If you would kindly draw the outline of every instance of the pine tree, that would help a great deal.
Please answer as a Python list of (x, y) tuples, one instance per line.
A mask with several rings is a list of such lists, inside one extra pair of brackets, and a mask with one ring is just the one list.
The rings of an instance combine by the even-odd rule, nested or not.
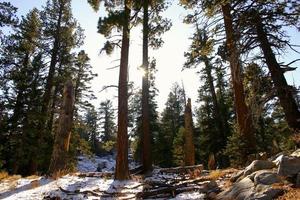
[(142, 134), (143, 132), (142, 141), (143, 145), (142, 146), (142, 161), (144, 173), (150, 172), (152, 169), (151, 141), (150, 123), (149, 120), (150, 116), (149, 109), (149, 75), (148, 77), (149, 72), (148, 49), (149, 45), (156, 48), (160, 47), (162, 42), (161, 38), (156, 36), (170, 29), (170, 22), (165, 19), (161, 19), (159, 13), (164, 10), (166, 6), (164, 1), (156, 1), (144, 0), (142, 5), (143, 9), (143, 63), (142, 65), (145, 72), (142, 82)]
[[(38, 62), (41, 60), (41, 55), (38, 49), (40, 44), (41, 32), (41, 21), (39, 20), (38, 11), (35, 9), (28, 13), (26, 17), (22, 17), (21, 21), (14, 33), (7, 38), (5, 46), (2, 53), (1, 65), (6, 67), (6, 74), (3, 80), (12, 83), (8, 88), (0, 88), (5, 93), (6, 89), (13, 91), (3, 96), (5, 96), (7, 108), (11, 109), (12, 114), (7, 121), (7, 131), (9, 135), (8, 141), (15, 141), (10, 143), (17, 146), (11, 146), (7, 149), (14, 148), (14, 153), (9, 153), (12, 155), (8, 162), (8, 167), (13, 169), (14, 174), (18, 172), (24, 174), (30, 172), (27, 159), (30, 158), (31, 152), (33, 150), (26, 151), (25, 148), (35, 141), (35, 132), (31, 129), (32, 119), (33, 121), (32, 115), (38, 104), (40, 95), (38, 87), (41, 82), (40, 70), (43, 68), (43, 64)], [(21, 155), (25, 152), (29, 153), (26, 155)], [(13, 167), (10, 166), (11, 162), (13, 163)]]
[(99, 114), (99, 119), (101, 124), (102, 124), (100, 132), (101, 134), (101, 142), (105, 144), (106, 143), (114, 143), (116, 139), (116, 128), (114, 120), (115, 119), (115, 115), (114, 110), (112, 105), (112, 101), (108, 100), (107, 100), (100, 103)]
[[(127, 131), (128, 123), (128, 84), (127, 80), (128, 72), (128, 63), (130, 31), (131, 7), (132, 3), (131, 0), (124, 0), (120, 5), (114, 1), (105, 1), (106, 8), (108, 12), (108, 17), (100, 18), (98, 24), (98, 32), (102, 34), (106, 37), (109, 37), (114, 29), (122, 33), (121, 46), (121, 50), (120, 69), (119, 73), (118, 96), (118, 120), (117, 143), (117, 154), (115, 176), (115, 180), (124, 180), (129, 178), (128, 159), (128, 129)], [(105, 50), (109, 55), (113, 51), (116, 46), (119, 46), (119, 40), (115, 41), (107, 41), (102, 50)], [(98, 10), (101, 0), (97, 1), (88, 1), (95, 10)]]
[(98, 114), (93, 106), (92, 108), (88, 108), (83, 120), (84, 126), (85, 124), (83, 132), (81, 136), (82, 137), (89, 141), (91, 148), (91, 149), (93, 153), (97, 153), (99, 151), (99, 147), (98, 145), (100, 137), (99, 131), (98, 118)]
[(245, 102), (244, 86), (243, 85), (241, 69), (238, 51), (237, 46), (237, 42), (234, 35), (235, 31), (233, 27), (233, 22), (231, 14), (231, 6), (229, 3), (221, 6), (224, 19), (224, 21), (227, 43), (226, 42), (227, 47), (231, 71), (231, 75), (232, 79), (234, 94), (234, 98), (236, 114), (237, 119), (238, 129), (240, 133), (244, 138), (247, 145), (245, 152), (247, 154), (255, 152), (255, 134), (253, 131), (253, 126), (249, 110)]
[(291, 1), (286, 1), (282, 2), (254, 2), (250, 5), (242, 6), (250, 8), (238, 16), (239, 23), (242, 30), (247, 30), (247, 34), (243, 37), (247, 38), (247, 44), (252, 44), (252, 46), (246, 46), (248, 51), (252, 49), (258, 44), (264, 57), (264, 61), (268, 67), (275, 88), (282, 107), (285, 113), (286, 119), (290, 127), (295, 130), (300, 129), (300, 121), (299, 123), (300, 115), (299, 108), (293, 95), (293, 88), (289, 86), (285, 78), (284, 73), (295, 69), (288, 66), (290, 64), (281, 66), (276, 57), (274, 49), (281, 51), (287, 46), (291, 46), (282, 29), (285, 27), (293, 26), (297, 27), (297, 23), (299, 22), (299, 16), (297, 15), (299, 7)]
[[(7, 26), (13, 26), (17, 25), (18, 19), (16, 15), (17, 8), (13, 6), (10, 2), (7, 2), (3, 1), (5, 2), (0, 2), (0, 28)], [(0, 39), (2, 36), (2, 32), (0, 29)]]
[(74, 65), (75, 72), (73, 76), (74, 76), (75, 84), (75, 114), (74, 112), (75, 118), (79, 113), (78, 114), (79, 108), (85, 110), (92, 106), (91, 105), (90, 100), (96, 99), (95, 98), (95, 97), (91, 90), (91, 85), (90, 87), (91, 81), (98, 75), (92, 72), (92, 67), (89, 63), (90, 59), (83, 49), (77, 55)]
[(184, 98), (184, 93), (182, 88), (176, 82), (172, 88), (168, 96), (168, 99), (166, 103), (166, 107), (162, 113), (161, 126), (161, 131), (159, 134), (157, 143), (161, 145), (159, 148), (158, 154), (162, 155), (159, 161), (160, 166), (164, 167), (168, 167), (173, 166), (172, 147), (175, 135), (178, 133), (180, 126), (184, 126), (184, 122), (183, 115), (185, 105)]
[(173, 143), (172, 149), (173, 161), (174, 165), (179, 166), (184, 166), (185, 164), (185, 148), (184, 150), (185, 142), (185, 131), (184, 127), (180, 127), (179, 130), (174, 138)]

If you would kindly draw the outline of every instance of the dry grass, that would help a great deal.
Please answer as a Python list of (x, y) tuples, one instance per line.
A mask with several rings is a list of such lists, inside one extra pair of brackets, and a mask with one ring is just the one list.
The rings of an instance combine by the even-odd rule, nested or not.
[(11, 176), (6, 173), (1, 172), (1, 177), (0, 181), (4, 183), (3, 188), (0, 189), (0, 191), (6, 188), (6, 189), (11, 190), (15, 189), (17, 185), (17, 180), (18, 180), (22, 177), (19, 175), (13, 175)]
[(9, 175), (7, 172), (3, 171), (1, 171), (0, 174), (0, 181), (3, 179), (7, 178)]
[(30, 175), (32, 176), (28, 176), (24, 178), (32, 180), (30, 179), (37, 179), (41, 177), (37, 175)]
[(192, 170), (188, 170), (188, 173), (191, 179), (194, 179), (201, 176), (201, 171), (203, 170), (198, 169), (194, 169)]
[(224, 177), (222, 176), (226, 176), (225, 175), (224, 171), (220, 170), (214, 170), (210, 172), (209, 177), (213, 180), (219, 180), (217, 179)]
[(283, 195), (276, 199), (281, 200), (299, 200), (300, 198), (300, 188), (293, 188), (289, 187)]
[(13, 176), (8, 176), (2, 180), (4, 180), (10, 182), (15, 181), (23, 177), (19, 176), (21, 175), (11, 175)]
[(230, 169), (218, 170), (212, 170), (208, 176), (213, 180), (217, 180), (221, 178), (222, 178), (227, 175), (232, 174), (237, 171), (238, 171), (238, 170), (231, 168)]
[(59, 170), (59, 171), (52, 173), (51, 176), (52, 179), (56, 180), (69, 173), (69, 171), (65, 170)]

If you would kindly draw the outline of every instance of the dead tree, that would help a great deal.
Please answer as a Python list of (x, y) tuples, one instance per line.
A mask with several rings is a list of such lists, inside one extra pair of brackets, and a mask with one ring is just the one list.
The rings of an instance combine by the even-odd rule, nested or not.
[(55, 137), (52, 155), (50, 164), (49, 169), (49, 173), (53, 174), (59, 171), (61, 171), (66, 170), (66, 166), (68, 158), (69, 145), (70, 141), (71, 131), (73, 119), (74, 103), (74, 90), (73, 85), (71, 81), (67, 81), (64, 88), (63, 97), (63, 101), (59, 118), (59, 124), (56, 132), (55, 133)]
[(185, 147), (184, 145), (185, 153), (185, 164), (186, 166), (195, 165), (195, 151), (193, 139), (193, 125), (192, 118), (191, 103), (191, 99), (189, 98), (186, 106), (184, 115), (185, 123)]

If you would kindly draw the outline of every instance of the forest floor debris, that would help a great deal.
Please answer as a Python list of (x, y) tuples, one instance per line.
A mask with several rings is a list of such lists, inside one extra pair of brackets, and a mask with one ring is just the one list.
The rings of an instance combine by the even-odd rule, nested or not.
[[(20, 176), (11, 176), (4, 178), (0, 181), (0, 199), (14, 200), (17, 199), (42, 199), (53, 200), (70, 199), (74, 200), (89, 199), (147, 199), (171, 199), (175, 200), (186, 199), (215, 199), (223, 192), (230, 191), (237, 183), (232, 182), (232, 178), (234, 174), (238, 174), (239, 170), (234, 169), (216, 170), (211, 171), (203, 170), (203, 167), (199, 165), (186, 168), (182, 167), (165, 169), (155, 168), (151, 176), (143, 177), (145, 176), (132, 173), (131, 180), (125, 181), (117, 181), (113, 180), (113, 171), (115, 163), (109, 156), (100, 158), (96, 157), (91, 158), (80, 156), (78, 164), (78, 172), (59, 177), (56, 179), (49, 177), (32, 176), (23, 178)], [(279, 199), (282, 200), (287, 199), (296, 200), (300, 194), (300, 189), (287, 184), (272, 184), (273, 189), (279, 189), (284, 191)], [(138, 172), (141, 167), (135, 164), (131, 164), (131, 172)], [(97, 164), (105, 162), (105, 166), (101, 164), (101, 170)]]

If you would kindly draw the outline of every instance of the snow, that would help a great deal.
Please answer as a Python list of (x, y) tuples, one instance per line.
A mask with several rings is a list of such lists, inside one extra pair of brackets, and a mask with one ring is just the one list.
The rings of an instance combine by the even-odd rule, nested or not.
[[(115, 160), (114, 155), (108, 155), (106, 156), (101, 157), (95, 156), (78, 156), (77, 159), (78, 160), (77, 169), (80, 172), (96, 172), (99, 165), (100, 167), (101, 165), (101, 172), (113, 172), (115, 167)], [(130, 169), (135, 168), (138, 164), (134, 162), (133, 162), (131, 157), (129, 157), (129, 166)]]
[(80, 172), (96, 172), (99, 164), (103, 165), (104, 167), (103, 169), (102, 167), (102, 172), (114, 171), (115, 161), (113, 158), (113, 156), (107, 156), (103, 157), (93, 156), (89, 157), (85, 156), (79, 156), (78, 159), (77, 170)]
[(197, 192), (187, 192), (185, 193), (178, 194), (175, 198), (171, 199), (174, 200), (202, 200), (202, 199), (204, 200), (205, 199), (205, 195)]
[[(38, 177), (38, 176), (23, 178), (18, 177), (14, 180), (5, 180), (0, 182), (0, 199), (11, 200), (28, 199), (32, 199), (36, 200), (54, 197), (59, 197), (62, 199), (70, 200), (97, 199), (116, 199), (109, 197), (116, 193), (126, 193), (126, 195), (118, 197), (117, 199), (130, 198), (134, 199), (136, 193), (143, 191), (145, 184), (144, 184), (147, 180), (156, 181), (160, 181), (173, 180), (179, 177), (174, 174), (167, 174), (159, 173), (159, 170), (154, 170), (153, 175), (150, 177), (146, 178), (144, 183), (139, 180), (117, 181), (110, 178), (90, 177), (79, 177), (78, 173), (74, 174), (69, 174), (61, 177), (56, 180), (48, 177)], [(94, 156), (90, 157), (84, 156), (79, 156), (77, 168), (79, 172), (96, 172), (99, 164), (103, 167), (100, 171), (104, 172), (113, 172), (115, 165), (115, 161), (112, 156), (98, 157)], [(173, 200), (188, 199), (203, 199), (204, 195), (193, 191), (186, 193), (182, 193), (176, 196)], [(135, 167), (135, 163), (130, 164), (131, 168)]]
[(275, 166), (279, 166), (279, 165), (281, 162), (284, 155), (282, 155), (278, 156), (273, 162), (277, 165)]

